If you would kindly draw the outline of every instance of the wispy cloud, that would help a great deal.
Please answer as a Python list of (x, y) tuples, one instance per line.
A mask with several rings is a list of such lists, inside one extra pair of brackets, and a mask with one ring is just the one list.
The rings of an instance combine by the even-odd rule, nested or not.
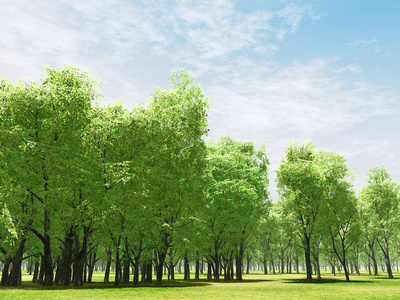
[[(250, 131), (258, 138), (268, 132), (278, 131), (310, 138), (315, 135), (336, 133), (348, 128), (373, 116), (397, 113), (391, 104), (400, 98), (385, 88), (355, 80), (348, 82), (347, 77), (343, 77), (343, 68), (354, 73), (359, 71), (354, 66), (346, 68), (336, 66), (335, 61), (320, 58), (306, 62), (300, 62), (289, 65), (279, 70), (261, 71), (250, 70), (246, 75), (230, 73), (230, 84), (225, 86), (218, 84), (210, 89), (210, 94), (215, 98), (217, 103), (211, 113), (212, 115), (211, 123), (215, 131), (243, 133), (243, 137)], [(220, 122), (221, 119), (233, 120), (224, 124), (230, 128), (224, 128)]]
[(378, 46), (378, 40), (374, 38), (370, 40), (353, 40), (349, 43), (348, 44), (353, 50), (362, 49), (369, 51), (376, 54), (381, 52), (384, 50), (386, 50), (382, 47)]
[(214, 65), (227, 63), (226, 60), (244, 53), (250, 54), (274, 54), (279, 47), (279, 43), (284, 39), (287, 34), (296, 32), (302, 19), (311, 8), (307, 6), (302, 7), (291, 3), (287, 4), (284, 8), (278, 11), (256, 10), (249, 13), (240, 13), (230, 1), (184, 1), (178, 3), (174, 22), (183, 26), (175, 26), (175, 33), (182, 38), (182, 43), (175, 53), (174, 60), (191, 66), (201, 73), (212, 70)]

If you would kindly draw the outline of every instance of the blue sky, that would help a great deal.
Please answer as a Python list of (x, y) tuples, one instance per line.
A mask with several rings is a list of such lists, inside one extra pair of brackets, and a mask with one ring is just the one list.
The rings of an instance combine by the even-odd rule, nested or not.
[(351, 168), (357, 170), (359, 177), (355, 181), (356, 189), (361, 187), (370, 166), (385, 165), (392, 173), (392, 177), (400, 181), (400, 78), (400, 0), (309, 0), (183, 1), (124, 1), (109, 0), (35, 1), (3, 0), (0, 12), (0, 75), (12, 79), (27, 77), (37, 80), (43, 76), (45, 64), (55, 67), (65, 63), (87, 68), (102, 81), (103, 104), (112, 103), (119, 100), (128, 108), (147, 99), (156, 87), (169, 88), (168, 78), (172, 70), (185, 68), (197, 75), (196, 81), (202, 85), (204, 92), (212, 101), (209, 119), (210, 139), (226, 134), (240, 140), (253, 140), (258, 145), (265, 141), (271, 164), (271, 191), (275, 197), (274, 171), (290, 140), (301, 142), (309, 139), (318, 148), (338, 151), (346, 157)]

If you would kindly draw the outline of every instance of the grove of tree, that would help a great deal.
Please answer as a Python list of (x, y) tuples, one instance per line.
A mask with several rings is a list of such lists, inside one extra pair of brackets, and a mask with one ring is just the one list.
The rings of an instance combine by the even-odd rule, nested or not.
[(206, 142), (208, 130), (207, 121), (210, 99), (205, 97), (200, 86), (194, 83), (194, 76), (182, 70), (171, 73), (171, 89), (157, 89), (146, 103), (128, 110), (118, 103), (105, 106), (97, 104), (100, 82), (92, 77), (88, 71), (67, 65), (60, 68), (47, 68), (42, 83), (0, 80), (0, 249), (1, 285), (20, 285), (23, 267), (33, 274), (33, 281), (45, 286), (78, 286), (91, 282), (94, 270), (104, 270), (104, 282), (129, 283), (152, 282), (154, 274), (156, 284), (160, 285), (166, 272), (168, 279), (174, 279), (174, 272), (183, 266), (185, 280), (190, 280), (191, 268), (195, 270), (195, 281), (205, 270), (209, 280), (242, 280), (242, 274), (257, 266), (267, 272), (280, 273), (305, 270), (308, 283), (313, 280), (313, 273), (320, 279), (322, 266), (331, 268), (333, 274), (343, 270), (347, 281), (363, 267), (371, 274), (378, 275), (379, 267), (391, 278), (400, 258), (399, 246), (400, 222), (400, 184), (391, 178), (389, 171), (383, 167), (371, 167), (364, 188), (357, 194), (352, 184), (353, 174), (344, 157), (336, 152), (316, 149), (310, 142), (299, 144), (291, 141), (276, 171), (279, 198), (273, 201), (268, 190), (270, 165), (267, 153), (268, 145), (257, 146), (251, 141), (239, 141), (227, 136)]

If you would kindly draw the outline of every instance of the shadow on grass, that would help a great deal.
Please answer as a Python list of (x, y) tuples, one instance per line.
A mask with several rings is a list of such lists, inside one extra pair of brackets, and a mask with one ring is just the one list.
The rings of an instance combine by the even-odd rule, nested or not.
[(138, 285), (128, 284), (121, 284), (116, 286), (113, 282), (108, 284), (102, 283), (86, 283), (82, 286), (72, 286), (74, 285), (66, 286), (55, 286), (57, 285), (49, 286), (42, 286), (37, 284), (24, 282), (18, 286), (0, 286), (0, 291), (3, 290), (24, 289), (25, 290), (58, 290), (79, 289), (83, 290), (88, 289), (114, 289), (137, 288), (142, 288), (146, 287), (157, 288), (167, 288), (171, 287), (176, 288), (183, 287), (190, 287), (207, 286), (211, 284), (208, 282), (198, 282), (176, 281), (166, 281), (159, 285), (155, 285), (155, 282), (151, 283), (139, 283)]
[[(12, 290), (16, 289), (31, 290), (70, 290), (79, 289), (83, 290), (88, 289), (114, 289), (137, 288), (179, 288), (192, 287), (209, 286), (216, 282), (214, 281), (213, 281), (203, 279), (195, 281), (183, 281), (179, 280), (167, 281), (163, 281), (162, 285), (155, 285), (155, 280), (151, 283), (139, 283), (138, 285), (128, 284), (122, 284), (115, 286), (113, 282), (107, 284), (101, 283), (86, 283), (82, 286), (55, 286), (57, 285), (49, 286), (42, 286), (34, 283), (28, 282), (23, 282), (22, 285), (16, 286), (0, 286), (0, 290)], [(251, 283), (268, 282), (272, 280), (256, 279), (244, 279), (246, 280), (238, 281), (235, 280), (227, 281), (222, 280), (217, 283), (222, 284), (228, 284), (230, 283), (241, 284)]]
[(373, 283), (373, 281), (363, 280), (351, 280), (348, 282), (344, 279), (327, 278), (317, 279), (313, 279), (311, 283), (308, 283), (306, 278), (296, 279), (298, 278), (294, 279), (282, 279), (282, 282), (285, 283), (296, 283), (315, 284), (333, 284), (340, 283), (344, 284), (348, 283), (349, 284), (360, 283), (364, 284), (365, 283)]

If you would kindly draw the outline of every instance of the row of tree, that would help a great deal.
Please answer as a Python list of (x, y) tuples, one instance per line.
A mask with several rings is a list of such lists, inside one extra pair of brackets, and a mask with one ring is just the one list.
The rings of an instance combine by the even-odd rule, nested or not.
[[(328, 260), (335, 254), (349, 280), (348, 251), (361, 243), (368, 245), (367, 252), (377, 273), (376, 247), (381, 248), (391, 278), (390, 244), (397, 241), (399, 229), (399, 184), (391, 179), (385, 168), (371, 168), (366, 186), (357, 197), (352, 187), (350, 170), (343, 156), (333, 152), (318, 151), (310, 144), (290, 144), (277, 170), (277, 179), (280, 198), (272, 204), (268, 191), (268, 160), (264, 145), (258, 150), (252, 142), (243, 142), (224, 137), (216, 142), (205, 143), (209, 99), (204, 96), (200, 87), (193, 83), (193, 77), (183, 71), (173, 73), (171, 80), (173, 88), (169, 90), (157, 89), (146, 104), (137, 106), (129, 111), (119, 104), (104, 106), (95, 105), (99, 84), (88, 72), (69, 66), (57, 69), (47, 68), (47, 75), (40, 86), (22, 82), (15, 84), (2, 78), (0, 86), (0, 257), (3, 264), (1, 284), (16, 285), (21, 284), (21, 263), (26, 259), (35, 265), (35, 280), (44, 285), (82, 285), (88, 272), (89, 282), (95, 268), (104, 262), (105, 282), (109, 281), (111, 266), (115, 269), (115, 284), (129, 281), (129, 269), (133, 268), (133, 284), (139, 283), (139, 272), (145, 280), (150, 280), (153, 267), (156, 274), (156, 284), (162, 284), (163, 270), (168, 269), (168, 278), (174, 278), (174, 269), (180, 259), (184, 261), (185, 278), (189, 280), (189, 265), (195, 265), (197, 279), (202, 261), (207, 261), (209, 278), (218, 281), (223, 270), (225, 280), (242, 279), (243, 265), (249, 265), (252, 258), (261, 261), (266, 272), (268, 264), (274, 267), (279, 257), (282, 272), (285, 256), (289, 267), (293, 257), (297, 268), (305, 260), (308, 281), (312, 280), (312, 265), (319, 271), (319, 255)], [(303, 261), (299, 248), (305, 253)]]

